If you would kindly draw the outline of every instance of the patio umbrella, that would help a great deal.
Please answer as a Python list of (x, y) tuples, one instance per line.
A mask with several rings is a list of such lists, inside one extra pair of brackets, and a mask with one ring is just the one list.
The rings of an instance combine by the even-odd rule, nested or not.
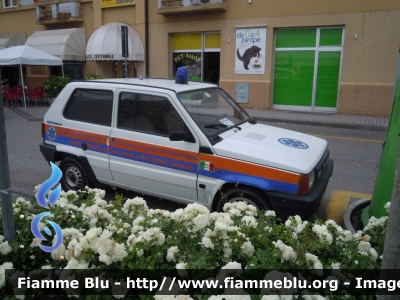
[[(63, 61), (59, 58), (37, 49), (26, 45), (20, 46), (15, 46), (0, 50), (0, 66), (11, 66), (20, 65), (20, 74), (22, 86), (25, 86), (22, 71), (22, 65), (31, 65), (50, 66), (63, 66)], [(23, 94), (24, 100), (24, 105), (26, 109), (26, 104), (25, 93)], [(64, 77), (64, 71), (62, 67), (62, 74)]]

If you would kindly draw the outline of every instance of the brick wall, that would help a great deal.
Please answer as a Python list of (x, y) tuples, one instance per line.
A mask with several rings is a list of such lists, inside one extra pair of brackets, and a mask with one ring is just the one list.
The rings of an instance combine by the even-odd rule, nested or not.
[(248, 104), (241, 103), (240, 105), (244, 108), (251, 108), (268, 109), (271, 107), (270, 102), (270, 81), (242, 81), (224, 80), (220, 80), (219, 85), (235, 100), (236, 92), (236, 82), (245, 83), (249, 83), (249, 100)]
[(340, 93), (339, 98), (338, 113), (345, 114), (373, 115), (380, 116), (389, 116), (391, 108), (393, 92), (393, 85), (377, 84), (366, 84), (348, 83), (340, 84)]

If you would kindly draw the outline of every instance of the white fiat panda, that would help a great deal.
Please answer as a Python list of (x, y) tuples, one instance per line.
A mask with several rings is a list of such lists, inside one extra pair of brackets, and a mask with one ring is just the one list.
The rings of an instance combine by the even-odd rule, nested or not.
[(63, 173), (61, 183), (64, 190), (79, 190), (90, 184), (100, 183), (183, 203), (200, 203), (215, 211), (221, 211), (225, 202), (244, 201), (262, 210), (273, 210), (282, 218), (297, 214), (304, 218), (309, 218), (319, 206), (333, 169), (333, 162), (329, 157), (326, 141), (309, 135), (259, 124), (246, 113), (226, 92), (216, 85), (198, 82), (178, 83), (174, 80), (129, 78), (125, 79), (109, 79), (69, 83), (63, 90), (45, 114), (42, 128), (43, 142), (39, 148), (47, 161), (60, 162), (59, 166)]

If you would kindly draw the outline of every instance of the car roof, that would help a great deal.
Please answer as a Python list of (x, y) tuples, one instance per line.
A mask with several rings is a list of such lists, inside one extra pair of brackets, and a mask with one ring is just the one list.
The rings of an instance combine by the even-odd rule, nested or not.
[(142, 78), (143, 79), (137, 78), (114, 78), (110, 79), (104, 79), (92, 80), (89, 82), (113, 83), (119, 84), (136, 85), (147, 87), (159, 88), (172, 90), (178, 93), (188, 91), (199, 89), (210, 88), (214, 88), (218, 85), (211, 83), (197, 82), (193, 81), (189, 81), (188, 84), (179, 84), (175, 83), (175, 80), (171, 79), (164, 79)]

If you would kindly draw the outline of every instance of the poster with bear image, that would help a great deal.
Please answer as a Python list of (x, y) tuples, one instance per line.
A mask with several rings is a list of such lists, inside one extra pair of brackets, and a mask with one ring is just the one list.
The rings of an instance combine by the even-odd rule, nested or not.
[(264, 74), (265, 70), (265, 58), (266, 36), (266, 28), (254, 27), (256, 28), (239, 28), (236, 30), (235, 69), (235, 74)]

